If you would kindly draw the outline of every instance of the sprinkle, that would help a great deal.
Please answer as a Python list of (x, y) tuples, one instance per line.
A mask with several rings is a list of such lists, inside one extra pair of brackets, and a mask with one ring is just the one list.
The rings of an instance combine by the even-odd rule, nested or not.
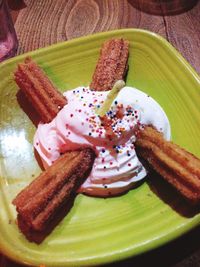
[(51, 150), (50, 146), (48, 149), (49, 150)]
[(105, 161), (104, 157), (103, 159), (102, 157), (102, 163), (106, 162)]
[(93, 134), (90, 132), (89, 135), (90, 136)]
[(106, 166), (104, 166), (104, 169), (106, 169)]
[(108, 188), (108, 186), (106, 185), (104, 185), (103, 184), (104, 188)]
[(81, 112), (83, 110), (80, 109), (77, 111)]
[(102, 149), (102, 153), (105, 153), (105, 149)]
[(118, 103), (118, 101), (115, 101), (114, 104), (117, 105)]
[(70, 117), (73, 117), (73, 114), (70, 114)]
[(39, 144), (37, 141), (36, 143), (37, 147)]
[(128, 163), (129, 168), (131, 165), (131, 163)]
[(112, 163), (114, 162), (110, 161), (110, 165), (114, 164)]

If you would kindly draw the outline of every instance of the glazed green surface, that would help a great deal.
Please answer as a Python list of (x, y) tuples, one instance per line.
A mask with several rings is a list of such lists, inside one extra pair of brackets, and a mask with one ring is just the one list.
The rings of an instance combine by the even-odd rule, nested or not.
[[(11, 203), (16, 194), (41, 172), (34, 155), (32, 143), (36, 128), (30, 119), (21, 107), (16, 95), (18, 89), (12, 78), (17, 63), (23, 61), (27, 54), (12, 59), (0, 64), (0, 226), (0, 243), (1, 251), (16, 261), (30, 265), (46, 264), (46, 266), (86, 266), (112, 262), (142, 253), (172, 240), (200, 224), (200, 214), (193, 212), (180, 197), (154, 175), (148, 178), (138, 187), (121, 196), (110, 198), (96, 198), (79, 195), (69, 213), (47, 238), (39, 245), (27, 241), (19, 231), (15, 223), (16, 215), (15, 208)], [(130, 86), (134, 86), (155, 98), (165, 111), (170, 121), (172, 133), (172, 140), (196, 155), (200, 157), (200, 110), (199, 106), (200, 92), (200, 78), (190, 66), (170, 44), (159, 36), (152, 33), (140, 30), (128, 29), (98, 34), (58, 44), (29, 53), (45, 71), (55, 84), (62, 91), (82, 85), (89, 85), (99, 53), (100, 47), (104, 40), (114, 37), (124, 37), (130, 41), (129, 69), (126, 84)]]

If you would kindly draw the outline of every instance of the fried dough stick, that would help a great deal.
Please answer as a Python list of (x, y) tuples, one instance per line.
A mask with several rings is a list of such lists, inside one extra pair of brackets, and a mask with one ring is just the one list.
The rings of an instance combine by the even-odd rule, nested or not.
[(20, 88), (24, 93), (39, 115), (44, 123), (47, 123), (51, 121), (63, 107), (67, 102), (66, 98), (60, 93), (43, 71), (30, 57), (26, 58), (24, 63), (18, 64), (18, 67), (14, 74), (14, 78), (16, 82)]
[(137, 136), (136, 143), (136, 149), (139, 155), (148, 162), (150, 166), (178, 191), (180, 194), (190, 202), (196, 204), (200, 203), (200, 160), (192, 154), (172, 142), (168, 141), (164, 139), (163, 135), (153, 128), (148, 126), (146, 126), (143, 131), (142, 129)]
[(95, 158), (95, 154), (93, 150), (89, 148), (86, 148), (79, 151), (67, 152), (64, 154), (57, 160), (46, 170), (38, 176), (35, 180), (19, 193), (13, 201), (14, 204), (18, 213), (18, 225), (22, 227), (21, 231), (26, 234), (28, 227), (29, 231), (41, 232), (45, 230), (49, 223), (56, 215), (60, 208), (72, 198), (74, 197), (75, 193), (79, 187), (85, 180), (90, 172)]
[(100, 56), (97, 63), (95, 71), (93, 75), (91, 84), (90, 85), (91, 90), (102, 91), (104, 91), (111, 90), (117, 80), (122, 80), (125, 78), (128, 68), (127, 62), (128, 60), (128, 51), (129, 43), (128, 41), (121, 38), (122, 39), (112, 39), (107, 41), (103, 43), (100, 53)]

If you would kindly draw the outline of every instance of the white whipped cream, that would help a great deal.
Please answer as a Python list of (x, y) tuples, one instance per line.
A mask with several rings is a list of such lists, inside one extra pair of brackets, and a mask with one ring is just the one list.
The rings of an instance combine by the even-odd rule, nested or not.
[(146, 94), (132, 87), (124, 87), (113, 102), (110, 109), (107, 113), (110, 122), (111, 134), (105, 126), (106, 123), (100, 119), (96, 112), (97, 109), (101, 107), (105, 100), (108, 92), (97, 92), (83, 87), (79, 87), (73, 90), (65, 92), (64, 95), (68, 100), (68, 104), (62, 109), (51, 123), (45, 124), (40, 123), (36, 132), (34, 139), (34, 146), (38, 152), (43, 161), (45, 166), (51, 165), (61, 154), (68, 150), (72, 150), (85, 146), (89, 146), (95, 149), (97, 155), (91, 173), (78, 192), (83, 192), (95, 196), (106, 196), (119, 194), (134, 186), (136, 182), (142, 179), (146, 176), (146, 171), (137, 157), (134, 147), (134, 143), (136, 138), (134, 132), (142, 125), (152, 125), (159, 131), (163, 133), (166, 139), (170, 140), (170, 127), (168, 119), (163, 110), (158, 103)]

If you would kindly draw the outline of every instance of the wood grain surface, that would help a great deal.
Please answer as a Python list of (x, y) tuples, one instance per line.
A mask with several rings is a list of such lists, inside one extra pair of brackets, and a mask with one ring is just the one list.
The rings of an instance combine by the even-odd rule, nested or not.
[[(26, 7), (22, 6), (23, 7), (20, 11), (16, 11), (16, 5), (13, 13), (13, 17), (15, 21), (15, 27), (19, 42), (18, 54), (19, 54), (55, 43), (98, 32), (106, 31), (114, 29), (127, 28), (137, 28), (146, 29), (158, 33), (168, 40), (186, 59), (200, 75), (200, 1), (190, 10), (181, 14), (170, 16), (164, 16), (163, 9), (160, 16), (148, 14), (141, 11), (142, 3), (138, 10), (135, 4), (139, 0), (25, 0)], [(175, 241), (159, 249), (141, 256), (108, 266), (118, 267), (121, 266), (151, 266), (196, 267), (200, 267), (200, 245), (199, 241), (200, 231), (199, 227), (190, 233)], [(0, 267), (20, 267), (4, 257), (0, 257)], [(19, 3), (21, 0), (13, 0)], [(148, 1), (140, 0), (140, 3)]]
[(191, 10), (182, 14), (173, 16), (162, 16), (150, 15), (141, 11), (135, 7), (134, 0), (70, 0), (66, 1), (62, 0), (26, 0), (25, 2), (27, 7), (21, 10), (16, 21), (15, 26), (19, 41), (19, 45), (18, 54), (19, 54), (62, 41), (98, 32), (106, 31), (114, 29), (127, 28), (140, 28), (150, 30), (160, 34), (168, 40), (174, 45), (196, 70), (200, 74), (200, 67), (199, 52), (200, 44), (200, 2)]

